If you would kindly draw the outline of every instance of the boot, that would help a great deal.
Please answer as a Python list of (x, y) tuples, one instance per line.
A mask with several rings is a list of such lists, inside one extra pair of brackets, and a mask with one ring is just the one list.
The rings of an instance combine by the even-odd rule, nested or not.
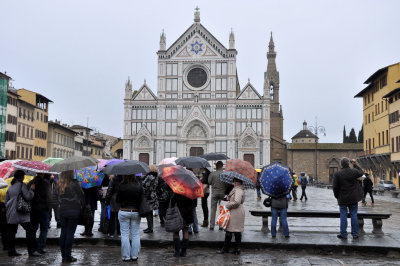
[(200, 226), (203, 227), (208, 227), (209, 223), (208, 220), (204, 220), (202, 225)]
[(174, 257), (179, 257), (180, 255), (180, 251), (181, 247), (180, 240), (178, 237), (177, 239), (173, 239), (174, 245), (174, 249), (175, 249), (174, 253)]
[(238, 233), (235, 233), (235, 248), (233, 252), (232, 253), (232, 254), (239, 255), (240, 255), (241, 249), (240, 251), (241, 245), (241, 240), (242, 236), (240, 232), (236, 232)]
[(222, 249), (219, 250), (215, 253), (220, 254), (229, 253), (229, 248), (231, 241), (232, 237), (232, 233), (230, 232), (226, 232), (225, 237), (224, 245), (223, 245)]
[(186, 257), (186, 250), (188, 246), (189, 240), (190, 239), (183, 239), (182, 242), (181, 250), (180, 255), (182, 257)]

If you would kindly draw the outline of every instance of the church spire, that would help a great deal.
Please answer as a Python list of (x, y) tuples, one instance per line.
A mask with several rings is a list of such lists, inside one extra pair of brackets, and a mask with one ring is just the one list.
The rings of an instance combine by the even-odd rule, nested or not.
[(166, 37), (164, 33), (164, 30), (162, 30), (162, 33), (160, 37), (160, 51), (165, 51), (166, 49)]
[(132, 84), (129, 76), (128, 75), (128, 79), (125, 84), (125, 99), (131, 99), (132, 95)]
[(269, 52), (274, 52), (275, 45), (274, 44), (272, 33), (272, 32), (271, 30), (270, 40), (268, 48), (269, 46)]
[(200, 8), (197, 6), (196, 6), (194, 14), (194, 22), (199, 23), (200, 21), (200, 10), (199, 12)]
[(271, 112), (279, 112), (279, 73), (276, 66), (276, 60), (275, 62), (276, 56), (275, 47), (272, 35), (272, 32), (271, 32), (267, 55), (268, 62), (264, 85), (264, 97), (269, 97), (271, 104)]
[(235, 49), (235, 39), (234, 34), (232, 28), (231, 31), (229, 38), (229, 49)]

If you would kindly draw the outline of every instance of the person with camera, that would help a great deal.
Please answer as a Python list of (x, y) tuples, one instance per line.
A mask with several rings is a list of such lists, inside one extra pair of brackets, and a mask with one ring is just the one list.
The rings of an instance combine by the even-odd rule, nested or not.
[[(359, 183), (360, 179), (364, 173), (361, 169), (357, 164), (355, 159), (350, 160), (347, 158), (341, 158), (341, 165), (342, 169), (338, 171), (334, 174), (333, 181), (333, 190), (335, 198), (337, 199), (340, 211), (340, 234), (336, 236), (340, 239), (347, 240), (347, 216), (349, 211), (351, 218), (351, 233), (354, 239), (358, 239), (358, 221), (357, 217), (358, 207), (358, 202), (363, 199), (363, 190)], [(351, 163), (352, 169), (350, 166)]]

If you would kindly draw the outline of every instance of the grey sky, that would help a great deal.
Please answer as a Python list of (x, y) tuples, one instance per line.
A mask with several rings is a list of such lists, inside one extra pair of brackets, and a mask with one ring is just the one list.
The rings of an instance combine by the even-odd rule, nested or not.
[(280, 101), (283, 106), (284, 122), (284, 135), (287, 141), (302, 128), (303, 119), (313, 126), (317, 115), (318, 123), (326, 127), (327, 137), (321, 137), (321, 142), (342, 142), (343, 124), (349, 133), (351, 127), (355, 127), (357, 134), (362, 124), (362, 99), (353, 99), (354, 95), (364, 88), (363, 82), (379, 68), (400, 61), (400, 40), (398, 18), (400, 1), (297, 1), (142, 1), (64, 0), (60, 1), (46, 0), (0, 0), (1, 19), (0, 70), (13, 78), (14, 87), (36, 91), (55, 101), (50, 107), (50, 119), (57, 119), (69, 124), (85, 124), (88, 116), (90, 126), (108, 134), (122, 137), (124, 84), (128, 76), (132, 78), (134, 89), (138, 89), (145, 79), (152, 90), (156, 92), (157, 52), (161, 30), (165, 30), (168, 48), (193, 22), (193, 12), (196, 5), (200, 7), (202, 24), (227, 47), (231, 27), (235, 33), (239, 81), (242, 89), (249, 78), (258, 91), (263, 92), (263, 75), (267, 65), (266, 54), (270, 31), (273, 33), (277, 55), (277, 66), (280, 73)]

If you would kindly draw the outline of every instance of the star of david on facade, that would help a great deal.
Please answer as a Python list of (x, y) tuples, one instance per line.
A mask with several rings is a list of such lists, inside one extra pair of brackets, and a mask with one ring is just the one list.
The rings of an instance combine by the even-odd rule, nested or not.
[(198, 42), (197, 40), (195, 43), (191, 44), (192, 49), (190, 50), (196, 53), (197, 54), (202, 51), (204, 50), (202, 50), (202, 46), (203, 44)]

